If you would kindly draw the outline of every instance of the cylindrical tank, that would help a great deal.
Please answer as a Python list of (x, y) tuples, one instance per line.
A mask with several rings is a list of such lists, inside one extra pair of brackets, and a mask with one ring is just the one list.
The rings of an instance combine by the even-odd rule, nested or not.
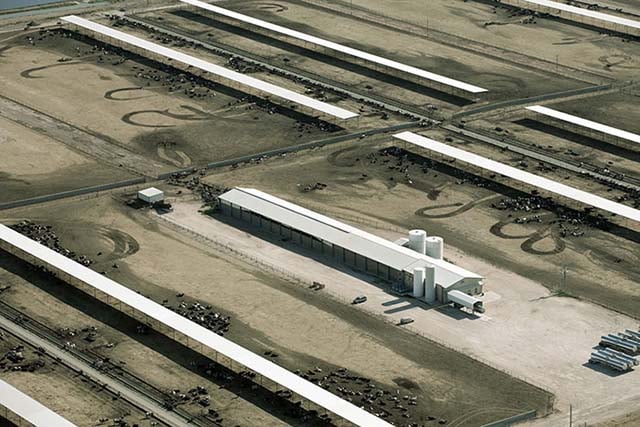
[(425, 272), (424, 289), (425, 287), (425, 301), (430, 304), (435, 302), (436, 298), (435, 279), (435, 267), (430, 265), (424, 268)]
[(426, 249), (425, 254), (430, 257), (437, 259), (443, 259), (444, 247), (443, 237), (432, 236), (426, 237), (426, 244), (425, 242)]
[(413, 273), (413, 297), (420, 298), (424, 296), (425, 269), (418, 267), (419, 268), (414, 268)]
[(417, 230), (409, 230), (409, 240), (408, 247), (413, 250), (425, 255), (427, 234), (425, 230), (421, 230), (415, 229)]

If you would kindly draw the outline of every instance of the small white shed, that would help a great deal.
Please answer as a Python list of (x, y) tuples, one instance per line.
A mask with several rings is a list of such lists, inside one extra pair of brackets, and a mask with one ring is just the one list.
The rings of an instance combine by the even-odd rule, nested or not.
[(137, 194), (137, 198), (150, 204), (163, 201), (164, 199), (164, 192), (154, 187), (152, 187), (139, 191)]

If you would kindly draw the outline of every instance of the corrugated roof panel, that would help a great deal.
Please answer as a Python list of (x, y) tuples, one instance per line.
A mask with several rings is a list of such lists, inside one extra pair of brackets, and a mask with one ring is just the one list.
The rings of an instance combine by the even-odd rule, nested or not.
[(172, 49), (168, 48), (91, 21), (73, 15), (60, 18), (64, 21), (90, 30), (154, 53), (220, 76), (224, 78), (259, 90), (338, 118), (345, 119), (357, 117), (359, 114), (323, 102), (275, 85), (208, 62)]
[(549, 191), (580, 202), (636, 221), (640, 221), (640, 211), (630, 207), (560, 183), (516, 168), (439, 142), (411, 132), (403, 132), (393, 136), (396, 138), (445, 155), (473, 165), (514, 179), (539, 188), (545, 191)]
[(480, 93), (487, 92), (487, 90), (476, 86), (430, 72), (356, 49), (345, 46), (323, 39), (268, 22), (235, 12), (221, 7), (195, 0), (180, 0), (184, 3), (194, 6), (243, 22), (279, 33), (343, 53), (374, 63), (408, 73), (413, 75), (472, 93)]

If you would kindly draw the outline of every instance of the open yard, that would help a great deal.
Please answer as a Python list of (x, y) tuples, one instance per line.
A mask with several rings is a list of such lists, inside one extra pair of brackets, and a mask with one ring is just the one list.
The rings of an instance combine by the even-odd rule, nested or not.
[[(92, 267), (158, 301), (182, 293), (231, 316), (232, 322), (227, 337), (261, 354), (270, 349), (279, 355), (275, 361), (290, 369), (304, 371), (318, 367), (324, 372), (343, 367), (354, 373), (371, 378), (380, 388), (417, 397), (418, 404), (409, 411), (416, 420), (429, 416), (450, 420), (459, 419), (459, 425), (475, 425), (532, 409), (545, 413), (550, 407), (550, 395), (534, 387), (390, 324), (383, 320), (337, 302), (333, 298), (286, 281), (276, 275), (202, 244), (186, 235), (174, 231), (154, 215), (134, 211), (124, 206), (122, 200), (107, 196), (87, 202), (55, 202), (46, 210), (29, 209), (28, 217), (35, 221), (53, 225), (67, 246), (96, 260)], [(161, 357), (152, 357), (161, 365), (154, 371), (168, 374), (149, 377), (147, 362), (149, 350), (142, 348), (131, 339), (118, 334), (107, 339), (118, 343), (108, 355), (126, 361), (128, 367), (153, 382), (166, 387), (181, 387), (186, 378), (179, 379), (182, 371)], [(80, 309), (89, 297), (66, 298), (56, 289), (40, 283), (44, 290), (63, 302)], [(77, 320), (52, 310), (46, 314), (50, 323), (79, 324)], [(15, 209), (11, 218), (4, 218), (3, 223), (14, 221), (23, 215)], [(173, 349), (168, 349), (165, 343), (162, 353), (169, 358), (176, 357)], [(130, 335), (132, 331), (123, 325), (115, 327)], [(93, 321), (107, 320), (97, 312)], [(9, 259), (5, 268), (16, 269)], [(26, 299), (16, 295), (16, 301)], [(31, 312), (40, 313), (36, 306)]]

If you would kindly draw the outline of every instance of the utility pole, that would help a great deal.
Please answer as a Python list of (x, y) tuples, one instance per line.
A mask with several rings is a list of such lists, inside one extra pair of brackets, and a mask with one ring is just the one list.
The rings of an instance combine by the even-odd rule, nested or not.
[(569, 427), (572, 427), (572, 406), (570, 403), (569, 414)]

